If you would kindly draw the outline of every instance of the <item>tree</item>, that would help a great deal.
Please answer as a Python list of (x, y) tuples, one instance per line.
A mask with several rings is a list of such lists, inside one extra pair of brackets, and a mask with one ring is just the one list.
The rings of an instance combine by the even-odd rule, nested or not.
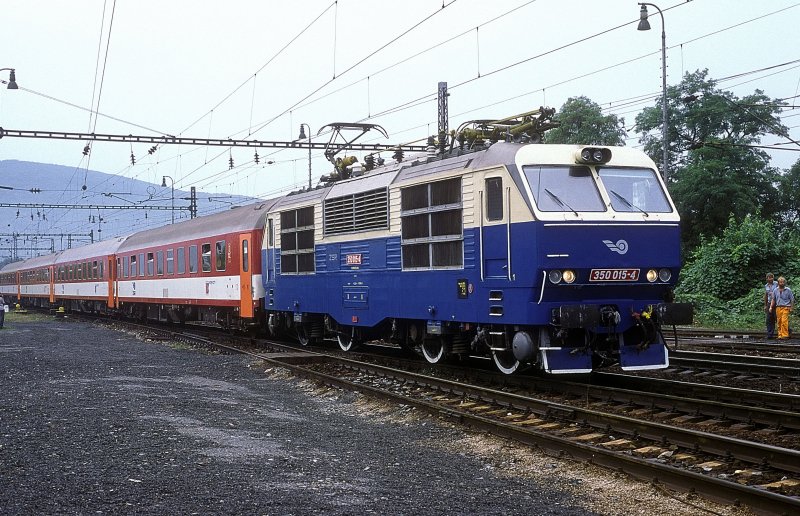
[(596, 103), (584, 96), (569, 98), (564, 104), (554, 118), (560, 124), (557, 128), (549, 130), (545, 136), (545, 143), (556, 144), (623, 145), (626, 134), (624, 128), (624, 119), (620, 118), (615, 115), (603, 115), (601, 107)]
[[(683, 239), (686, 250), (691, 250), (699, 244), (701, 235), (711, 236), (720, 235), (730, 216), (739, 221), (749, 214), (759, 212), (769, 219), (780, 211), (777, 188), (778, 171), (770, 165), (768, 153), (754, 147), (765, 134), (786, 134), (778, 116), (782, 104), (771, 99), (759, 90), (740, 99), (730, 92), (717, 89), (715, 81), (709, 78), (707, 70), (686, 74), (680, 84), (668, 88), (668, 135), (669, 187), (683, 220)], [(660, 100), (654, 106), (645, 108), (636, 118), (636, 130), (640, 132), (645, 151), (658, 162), (662, 152), (662, 114)]]
[(778, 183), (779, 187), (778, 203), (781, 210), (782, 222), (788, 227), (800, 227), (800, 197), (797, 196), (800, 191), (800, 158), (794, 165), (781, 176)]

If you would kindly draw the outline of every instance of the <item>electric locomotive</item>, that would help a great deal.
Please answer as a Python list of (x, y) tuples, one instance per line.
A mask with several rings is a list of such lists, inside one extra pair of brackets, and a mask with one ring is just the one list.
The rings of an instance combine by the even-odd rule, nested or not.
[(532, 366), (549, 373), (587, 373), (598, 367), (619, 364), (625, 371), (668, 367), (668, 351), (660, 328), (665, 324), (691, 323), (691, 306), (672, 302), (672, 290), (680, 269), (679, 217), (653, 161), (639, 150), (620, 147), (557, 145), (498, 141), (480, 150), (460, 148), (376, 167), (349, 169), (351, 178), (283, 197), (269, 211), (263, 249), (265, 303), (271, 333), (289, 332), (305, 344), (326, 339), (335, 339), (343, 350), (350, 350), (369, 340), (382, 339), (420, 353), (431, 364), (453, 357), (490, 356), (500, 371), (508, 374)]

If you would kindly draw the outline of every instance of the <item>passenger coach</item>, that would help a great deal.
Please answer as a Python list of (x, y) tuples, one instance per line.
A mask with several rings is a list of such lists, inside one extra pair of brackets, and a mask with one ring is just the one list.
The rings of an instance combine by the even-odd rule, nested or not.
[(142, 231), (128, 237), (116, 252), (116, 307), (126, 314), (137, 317), (179, 322), (192, 321), (204, 321), (221, 324), (225, 327), (248, 327), (263, 322), (262, 304), (264, 295), (261, 277), (261, 262), (260, 251), (266, 214), (273, 201), (266, 201), (253, 205), (245, 206), (155, 229)]

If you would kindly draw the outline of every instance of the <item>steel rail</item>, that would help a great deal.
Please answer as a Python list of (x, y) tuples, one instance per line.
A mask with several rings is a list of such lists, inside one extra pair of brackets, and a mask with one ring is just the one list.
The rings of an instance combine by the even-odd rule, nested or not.
[(513, 424), (499, 421), (451, 407), (445, 407), (438, 403), (410, 397), (402, 394), (355, 382), (297, 365), (275, 360), (265, 356), (264, 360), (273, 365), (287, 368), (297, 375), (339, 388), (365, 393), (380, 398), (387, 398), (411, 406), (420, 408), (431, 414), (454, 420), (459, 423), (561, 455), (565, 453), (574, 459), (605, 467), (657, 485), (662, 484), (677, 490), (696, 492), (707, 498), (723, 503), (743, 503), (760, 511), (789, 514), (800, 511), (800, 499), (767, 491), (761, 488), (744, 485), (710, 476), (681, 469), (625, 454), (577, 442), (558, 436)]

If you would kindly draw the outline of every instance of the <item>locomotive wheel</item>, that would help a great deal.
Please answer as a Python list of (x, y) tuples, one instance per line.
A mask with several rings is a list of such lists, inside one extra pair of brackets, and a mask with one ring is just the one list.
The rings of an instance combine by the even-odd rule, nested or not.
[(308, 334), (308, 329), (306, 325), (301, 323), (297, 323), (295, 327), (296, 329), (296, 333), (298, 341), (302, 346), (308, 346), (311, 340)]
[(353, 351), (360, 347), (361, 341), (360, 331), (355, 327), (341, 327), (339, 332), (337, 332), (337, 338), (339, 346), (343, 351)]
[(435, 337), (433, 338), (426, 338), (423, 342), (421, 346), (422, 353), (428, 363), (436, 364), (444, 361), (449, 352), (449, 343), (442, 337)]
[(492, 351), (492, 355), (495, 365), (500, 372), (510, 375), (520, 370), (522, 363), (516, 359), (512, 351), (510, 350), (506, 350), (504, 351)]

